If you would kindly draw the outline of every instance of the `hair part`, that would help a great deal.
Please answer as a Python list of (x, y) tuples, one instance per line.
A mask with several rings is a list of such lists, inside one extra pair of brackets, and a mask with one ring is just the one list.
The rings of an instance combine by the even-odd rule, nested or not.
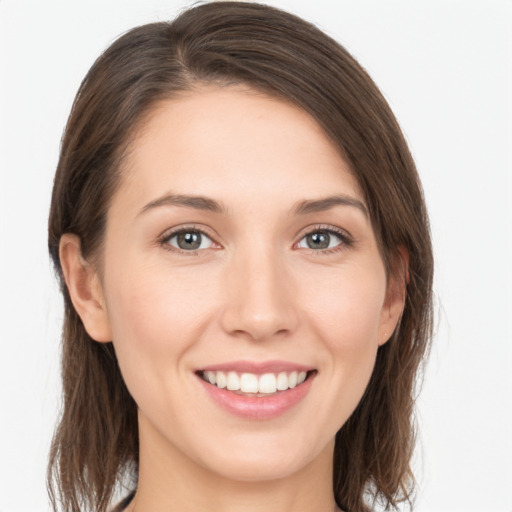
[(372, 378), (358, 407), (336, 435), (333, 481), (335, 500), (342, 509), (353, 512), (368, 512), (370, 500), (380, 500), (386, 509), (395, 508), (401, 501), (410, 500), (414, 481), (410, 463), (415, 440), (413, 414), (417, 375), (429, 347), (432, 331), (432, 288), (433, 262), (428, 220), (420, 182), (404, 137), (387, 103), (369, 76), (344, 48), (311, 24), (276, 8), (244, 2), (216, 2), (189, 9), (172, 22), (153, 23), (132, 29), (113, 43), (95, 62), (79, 88), (63, 137), (53, 192), (49, 222), (49, 251), (59, 279), (66, 306), (62, 340), (63, 411), (50, 451), (48, 478), (50, 497), (55, 511), (59, 500), (65, 512), (89, 509), (105, 512), (120, 481), (127, 475), (136, 483), (138, 467), (137, 407), (124, 384), (112, 344), (99, 344), (90, 338), (72, 304), (62, 274), (58, 253), (60, 237), (66, 232), (79, 235), (84, 258), (99, 261), (109, 205), (122, 177), (123, 163), (138, 132), (156, 104), (204, 84), (230, 85), (240, 84), (298, 105), (316, 120), (347, 161), (362, 190), (388, 274), (396, 274), (402, 249), (409, 257), (407, 295), (401, 323), (388, 342), (379, 348)]

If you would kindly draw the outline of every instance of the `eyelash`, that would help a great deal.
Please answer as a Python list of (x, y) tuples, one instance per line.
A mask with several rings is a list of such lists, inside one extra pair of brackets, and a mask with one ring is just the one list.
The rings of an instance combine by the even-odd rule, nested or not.
[(334, 235), (342, 241), (337, 245), (329, 249), (317, 250), (313, 249), (309, 249), (310, 253), (316, 256), (326, 256), (346, 250), (354, 245), (354, 241), (351, 235), (342, 229), (331, 226), (323, 225), (316, 225), (301, 234), (299, 241), (294, 246), (301, 241), (307, 236), (319, 232), (326, 233), (330, 235)]
[[(345, 231), (332, 226), (316, 225), (301, 234), (299, 241), (294, 244), (294, 247), (309, 235), (320, 232), (335, 236), (341, 240), (341, 243), (332, 248), (319, 250), (309, 249), (310, 252), (316, 256), (328, 255), (342, 251), (353, 246), (354, 242), (353, 238)], [(193, 225), (187, 226), (165, 233), (158, 240), (158, 244), (167, 251), (186, 256), (196, 256), (205, 249), (193, 250), (182, 250), (170, 245), (169, 241), (176, 236), (182, 233), (192, 232), (199, 233), (209, 238), (213, 244), (218, 245), (213, 239), (212, 235), (207, 232), (203, 229)]]
[(213, 236), (207, 232), (203, 229), (193, 225), (185, 226), (165, 233), (159, 238), (158, 242), (161, 247), (166, 250), (173, 253), (186, 256), (194, 256), (198, 255), (204, 249), (200, 250), (191, 250), (185, 251), (170, 245), (169, 242), (172, 238), (182, 233), (186, 233), (191, 232), (199, 233), (209, 238), (214, 244), (218, 245), (213, 240)]

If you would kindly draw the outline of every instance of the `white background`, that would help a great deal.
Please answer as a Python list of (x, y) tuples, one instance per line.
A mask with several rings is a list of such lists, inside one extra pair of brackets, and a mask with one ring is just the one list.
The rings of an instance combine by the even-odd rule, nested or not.
[[(512, 512), (512, 276), (511, 103), (511, 1), (503, 0), (357, 0), (275, 0), (268, 3), (288, 9), (314, 22), (345, 45), (368, 70), (386, 95), (406, 134), (423, 180), (431, 217), (436, 260), (435, 288), (438, 312), (438, 331), (422, 394), (418, 402), (421, 438), (416, 460), (419, 483), (417, 512)], [(184, 0), (52, 1), (0, 0), (0, 512), (48, 511), (45, 483), (46, 456), (58, 408), (59, 386), (59, 342), (62, 307), (46, 251), (47, 215), (60, 138), (78, 84), (96, 57), (121, 32), (148, 21), (171, 19), (179, 9), (192, 3)]]

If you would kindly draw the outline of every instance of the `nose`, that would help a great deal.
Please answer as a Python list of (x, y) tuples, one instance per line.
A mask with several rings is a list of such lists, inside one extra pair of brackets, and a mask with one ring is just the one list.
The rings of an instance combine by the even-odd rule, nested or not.
[(282, 261), (274, 255), (271, 248), (264, 253), (255, 251), (250, 254), (239, 254), (231, 263), (227, 272), (225, 295), (225, 303), (222, 316), (222, 324), (225, 331), (232, 335), (256, 341), (260, 341), (277, 337), (285, 337), (296, 329), (298, 321), (297, 311), (293, 300), (294, 294), (294, 283), (290, 272)]

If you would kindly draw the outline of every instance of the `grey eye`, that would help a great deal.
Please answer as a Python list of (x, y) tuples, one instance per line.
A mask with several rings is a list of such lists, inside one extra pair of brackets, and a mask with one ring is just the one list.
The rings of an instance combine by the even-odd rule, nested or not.
[(200, 231), (190, 230), (181, 231), (171, 236), (168, 241), (169, 245), (181, 250), (190, 251), (209, 248), (213, 243), (209, 237)]
[(302, 238), (297, 247), (306, 248), (316, 250), (320, 250), (329, 249), (337, 246), (342, 242), (341, 238), (337, 235), (335, 233), (323, 230), (320, 230), (309, 233)]

